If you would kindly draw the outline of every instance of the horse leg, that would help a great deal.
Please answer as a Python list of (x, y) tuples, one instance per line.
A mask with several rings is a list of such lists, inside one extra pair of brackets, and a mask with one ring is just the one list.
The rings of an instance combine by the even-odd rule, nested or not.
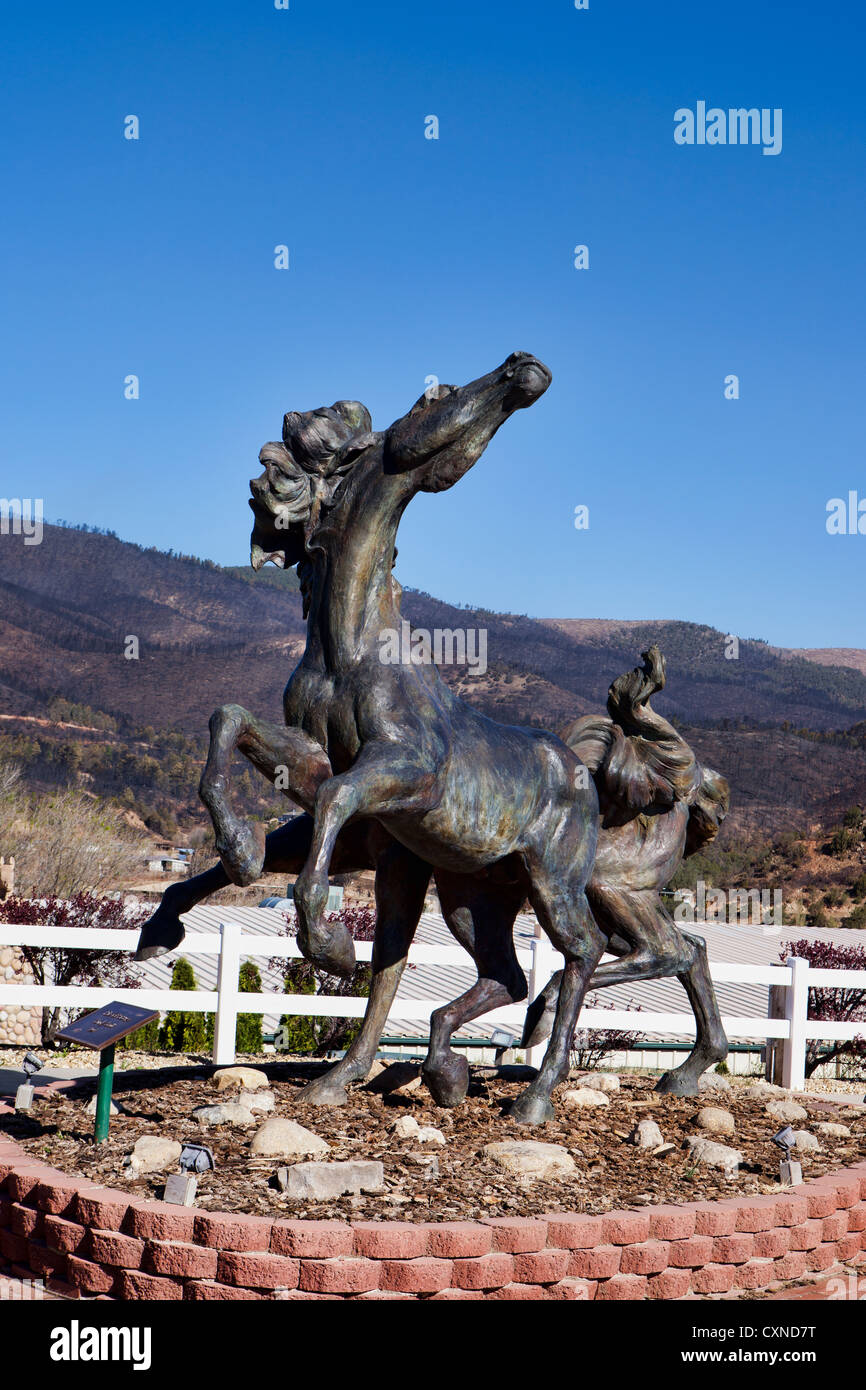
[(590, 982), (591, 989), (656, 978), (676, 977), (684, 987), (695, 1016), (696, 1046), (682, 1065), (660, 1078), (656, 1089), (670, 1094), (697, 1095), (699, 1077), (711, 1064), (725, 1058), (728, 1047), (709, 971), (705, 944), (701, 939), (681, 931), (668, 914), (656, 890), (627, 890), (591, 883), (587, 892), (594, 914), (602, 929), (626, 939), (629, 947), (618, 961), (601, 964)]
[[(155, 912), (143, 925), (134, 959), (141, 961), (170, 952), (180, 945), (186, 933), (180, 918), (197, 904), (231, 882), (222, 864), (218, 864), (189, 879), (168, 886)], [(297, 874), (306, 860), (312, 838), (313, 822), (309, 815), (299, 815), (266, 836), (263, 872)], [(334, 873), (348, 873), (375, 867), (375, 851), (370, 842), (373, 836), (384, 840), (385, 832), (371, 822), (359, 821), (344, 830), (338, 839), (333, 858)]]
[(366, 1078), (373, 1061), (406, 964), (409, 949), (421, 915), (430, 878), (430, 867), (402, 845), (393, 840), (379, 858), (376, 868), (375, 890), (377, 915), (372, 961), (372, 979), (369, 998), (361, 1030), (342, 1059), (324, 1075), (305, 1087), (298, 1098), (303, 1102), (324, 1105), (343, 1105), (347, 1100), (346, 1084)]
[(511, 1106), (510, 1114), (519, 1124), (539, 1124), (555, 1117), (551, 1097), (553, 1089), (568, 1066), (571, 1043), (578, 1017), (591, 976), (604, 950), (606, 940), (593, 919), (582, 882), (569, 883), (567, 876), (560, 881), (551, 878), (549, 874), (530, 871), (531, 883), (530, 899), (542, 926), (565, 959), (550, 1043), (537, 1076)]
[[(699, 1076), (713, 1063), (725, 1059), (728, 1047), (708, 967), (705, 942), (679, 930), (666, 911), (656, 890), (627, 890), (591, 883), (587, 893), (596, 920), (603, 931), (610, 934), (607, 948), (621, 958), (598, 966), (589, 984), (590, 990), (657, 978), (676, 977), (684, 987), (696, 1019), (696, 1046), (682, 1065), (660, 1078), (656, 1090), (688, 1096), (697, 1093)], [(549, 1014), (555, 976), (535, 1002), (535, 1014), (542, 1000), (546, 1015), (536, 1023), (532, 1034), (533, 1044), (545, 1037), (544, 1026)]]
[(244, 887), (261, 877), (265, 855), (265, 837), (262, 825), (241, 819), (233, 809), (229, 796), (232, 758), (237, 749), (268, 779), (304, 808), (311, 809), (317, 788), (331, 775), (330, 762), (321, 747), (303, 731), (260, 720), (239, 705), (225, 705), (216, 710), (209, 723), (210, 745), (207, 762), (200, 781), (199, 794), (213, 821), (217, 853), (230, 881)]
[(323, 780), (315, 796), (314, 829), (309, 856), (296, 882), (294, 899), (298, 917), (298, 944), (306, 959), (328, 972), (348, 979), (355, 968), (355, 950), (350, 934), (342, 923), (325, 921), (329, 871), (336, 838), (344, 826), (356, 816), (375, 817), (404, 812), (422, 813), (434, 807), (438, 798), (435, 773), (423, 770), (403, 746), (375, 742), (366, 746), (349, 772)]
[(525, 894), (525, 886), (478, 884), (464, 876), (437, 874), (437, 886), (446, 923), (460, 942), (475, 956), (479, 979), (469, 990), (431, 1015), (429, 1050), (421, 1074), (437, 1106), (456, 1106), (466, 1097), (469, 1081), (468, 1059), (451, 1048), (451, 1036), (462, 1024), (496, 1008), (519, 1002), (527, 996), (526, 980), (516, 956), (513, 940), (513, 924)]
[(714, 987), (710, 975), (705, 942), (700, 938), (684, 932), (679, 932), (685, 948), (683, 968), (676, 974), (687, 994), (696, 1020), (696, 1041), (694, 1049), (680, 1066), (660, 1077), (655, 1089), (660, 1092), (678, 1095), (693, 1095), (699, 1093), (698, 1079), (710, 1065), (724, 1060), (728, 1053), (728, 1042), (719, 1012)]

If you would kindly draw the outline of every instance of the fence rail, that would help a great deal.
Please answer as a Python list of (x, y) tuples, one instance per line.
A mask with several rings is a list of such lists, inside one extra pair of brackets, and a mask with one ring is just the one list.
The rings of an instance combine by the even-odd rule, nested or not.
[[(183, 954), (218, 956), (217, 990), (113, 989), (102, 987), (0, 983), (0, 1006), (92, 1008), (116, 1000), (162, 1010), (174, 1009), (215, 1013), (213, 1061), (222, 1066), (233, 1063), (238, 1012), (362, 1018), (367, 1003), (363, 997), (285, 994), (276, 992), (240, 993), (238, 985), (241, 958), (302, 958), (294, 938), (244, 932), (239, 923), (226, 921), (217, 933), (188, 933)], [(764, 984), (770, 990), (767, 1015), (722, 1015), (728, 1037), (766, 1040), (775, 1047), (778, 1074), (784, 1086), (798, 1090), (804, 1085), (807, 1042), (811, 1040), (852, 1040), (866, 1033), (866, 1023), (832, 1022), (807, 1018), (809, 987), (866, 989), (866, 971), (812, 969), (806, 960), (790, 956), (785, 964), (765, 966), (724, 962), (710, 963), (714, 982)], [(0, 923), (0, 946), (61, 947), (78, 949), (135, 952), (139, 931), (38, 927)], [(644, 1034), (694, 1036), (695, 1026), (692, 1013), (590, 1008), (581, 1011), (579, 1028), (589, 1030), (620, 1029)], [(517, 956), (528, 977), (530, 999), (535, 997), (564, 960), (543, 935), (518, 948)], [(410, 964), (467, 965), (468, 957), (461, 947), (418, 943), (409, 948)], [(391, 1016), (428, 1022), (432, 1011), (449, 1003), (449, 999), (416, 998), (398, 993)], [(482, 1016), (487, 1024), (522, 1029), (525, 1004), (496, 1009)], [(358, 961), (371, 960), (372, 942), (355, 942)], [(527, 1061), (537, 1066), (545, 1049), (543, 1045), (527, 1051)]]

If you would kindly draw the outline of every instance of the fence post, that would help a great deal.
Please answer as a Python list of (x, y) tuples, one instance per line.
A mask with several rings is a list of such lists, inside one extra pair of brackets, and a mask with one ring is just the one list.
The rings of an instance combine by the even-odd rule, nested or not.
[(782, 1042), (782, 1085), (789, 1090), (802, 1090), (805, 1084), (806, 1038), (806, 1028), (808, 1013), (808, 985), (809, 963), (805, 958), (787, 957), (785, 964), (792, 969), (791, 987), (786, 991), (786, 1017), (790, 1028), (789, 1037)]
[(218, 999), (214, 1033), (213, 1060), (218, 1066), (231, 1066), (235, 1060), (236, 1036), (239, 996), (239, 981), (240, 949), (242, 928), (236, 921), (220, 924), (221, 942), (217, 983)]
[[(543, 932), (540, 925), (536, 925), (536, 933), (531, 942), (532, 958), (528, 983), (529, 990), (528, 1003), (532, 1002), (548, 982), (553, 972), (553, 950), (547, 937)], [(525, 1059), (527, 1064), (538, 1069), (541, 1065), (548, 1044), (546, 1040), (534, 1046), (525, 1049)]]
[[(765, 1077), (767, 1081), (779, 1085), (783, 1085), (783, 1063), (786, 1040), (778, 1038), (768, 1038), (766, 1042), (765, 1057)], [(787, 1018), (787, 1007), (790, 990), (782, 985), (770, 985), (768, 991), (768, 1018), (774, 1020), (782, 1020)]]

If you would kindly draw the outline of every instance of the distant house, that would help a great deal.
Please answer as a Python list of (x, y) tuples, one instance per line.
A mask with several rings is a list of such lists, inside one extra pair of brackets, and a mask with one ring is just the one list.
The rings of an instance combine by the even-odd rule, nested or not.
[(156, 874), (185, 874), (189, 868), (189, 859), (172, 856), (167, 856), (149, 859), (147, 863), (148, 872)]

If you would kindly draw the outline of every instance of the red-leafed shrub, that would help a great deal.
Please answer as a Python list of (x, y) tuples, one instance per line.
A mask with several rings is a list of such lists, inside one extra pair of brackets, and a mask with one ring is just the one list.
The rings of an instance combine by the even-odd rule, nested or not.
[[(803, 958), (815, 969), (866, 971), (866, 947), (837, 945), (830, 941), (802, 939), (784, 943), (779, 957), (783, 961), (790, 955)], [(831, 987), (809, 988), (808, 1018), (836, 1022), (863, 1022), (866, 1034), (866, 987)], [(805, 1071), (807, 1077), (812, 1075), (819, 1066), (842, 1057), (855, 1074), (859, 1072), (866, 1054), (866, 1037), (857, 1037), (852, 1040), (808, 1040)]]
[[(123, 989), (139, 987), (140, 983), (131, 966), (131, 955), (127, 952), (84, 949), (75, 946), (75, 932), (82, 928), (132, 929), (140, 926), (149, 914), (147, 907), (127, 907), (118, 899), (100, 898), (90, 893), (80, 892), (69, 898), (51, 896), (39, 899), (8, 897), (0, 903), (0, 921), (26, 926), (49, 926), (69, 929), (69, 945), (45, 947), (24, 945), (20, 949), (38, 985), (102, 986)], [(59, 1006), (45, 1006), (42, 1013), (42, 1046), (52, 1046), (57, 1029), (68, 1019), (86, 1013), (86, 1009), (69, 1010)]]
[[(360, 1019), (304, 1015), (284, 1015), (280, 1020), (280, 1045), (283, 1050), (298, 1054), (311, 1053), (319, 1056), (348, 1047), (360, 1029)], [(291, 994), (324, 994), (343, 997), (365, 997), (369, 994), (371, 967), (365, 963), (357, 965), (351, 979), (344, 980), (317, 969), (307, 961), (280, 958), (270, 961), (270, 968), (283, 972), (285, 992)], [(372, 941), (375, 935), (376, 913), (372, 908), (348, 907), (327, 915), (327, 920), (343, 922), (355, 941)], [(293, 937), (298, 929), (294, 913), (287, 913), (287, 934)]]

